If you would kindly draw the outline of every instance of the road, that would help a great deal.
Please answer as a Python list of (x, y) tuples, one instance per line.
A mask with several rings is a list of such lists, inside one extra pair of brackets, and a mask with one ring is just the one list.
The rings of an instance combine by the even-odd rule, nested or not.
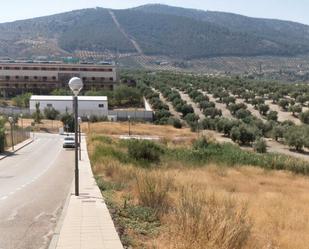
[(6, 158), (0, 162), (0, 249), (42, 249), (47, 248), (66, 199), (70, 191), (71, 184), (73, 179), (74, 157), (74, 152), (62, 149), (62, 143), (63, 139), (60, 135), (44, 134), (35, 134), (35, 141), (19, 151), (13, 156)]

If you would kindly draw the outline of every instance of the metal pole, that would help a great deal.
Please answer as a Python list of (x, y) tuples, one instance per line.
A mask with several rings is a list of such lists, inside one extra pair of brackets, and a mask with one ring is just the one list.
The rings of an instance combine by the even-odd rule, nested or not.
[(79, 160), (81, 160), (81, 127), (79, 124)]
[(14, 145), (13, 132), (13, 125), (14, 124), (10, 123), (11, 127), (11, 137), (12, 149), (13, 153), (14, 151)]
[(129, 136), (131, 136), (131, 121), (129, 117)]
[(79, 177), (78, 160), (78, 97), (76, 96), (74, 96), (74, 118), (75, 138), (75, 196), (79, 196)]

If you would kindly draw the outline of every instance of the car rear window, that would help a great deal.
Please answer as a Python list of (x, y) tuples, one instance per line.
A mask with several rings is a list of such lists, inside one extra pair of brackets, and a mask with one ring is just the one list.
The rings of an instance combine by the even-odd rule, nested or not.
[(68, 141), (74, 141), (74, 138), (70, 137), (67, 137), (63, 140)]

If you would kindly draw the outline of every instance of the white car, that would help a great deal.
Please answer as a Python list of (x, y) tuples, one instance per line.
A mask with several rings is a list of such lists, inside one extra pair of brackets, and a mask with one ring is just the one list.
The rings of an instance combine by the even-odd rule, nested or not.
[(64, 138), (63, 148), (75, 148), (75, 138), (71, 136), (68, 136)]

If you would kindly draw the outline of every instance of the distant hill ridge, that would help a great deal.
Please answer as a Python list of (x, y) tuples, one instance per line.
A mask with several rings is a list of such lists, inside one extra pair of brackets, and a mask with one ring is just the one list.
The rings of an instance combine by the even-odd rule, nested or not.
[(277, 56), (291, 56), (309, 53), (309, 26), (293, 22), (268, 19), (254, 18), (228, 13), (188, 9), (155, 4), (156, 5), (146, 5), (135, 8), (122, 10), (111, 10), (121, 27), (116, 24), (109, 10), (103, 8), (85, 9), (49, 16), (7, 23), (0, 24), (0, 56), (23, 57), (38, 55), (69, 55), (79, 50), (93, 51), (104, 53), (138, 53), (132, 42), (134, 39), (145, 55), (162, 55), (174, 58), (187, 59), (226, 56), (258, 56), (262, 55)]

